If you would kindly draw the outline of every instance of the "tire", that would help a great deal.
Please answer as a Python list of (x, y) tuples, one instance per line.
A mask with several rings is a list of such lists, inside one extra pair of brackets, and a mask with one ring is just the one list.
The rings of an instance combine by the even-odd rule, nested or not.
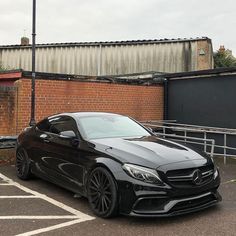
[(18, 178), (23, 179), (21, 180), (26, 180), (30, 179), (32, 175), (31, 176), (30, 160), (26, 152), (23, 148), (21, 148), (17, 150), (16, 155), (16, 170)]
[(116, 216), (118, 212), (118, 205), (117, 190), (116, 183), (113, 177), (110, 173), (109, 171), (102, 167), (96, 167), (91, 173), (89, 177), (87, 185), (88, 197), (89, 203), (91, 208), (95, 215), (96, 215), (103, 218), (108, 218)]

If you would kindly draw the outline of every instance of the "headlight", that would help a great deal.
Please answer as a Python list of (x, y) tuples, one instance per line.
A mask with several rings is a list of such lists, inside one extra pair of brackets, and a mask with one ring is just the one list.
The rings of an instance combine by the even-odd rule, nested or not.
[(218, 177), (219, 173), (217, 166), (214, 171), (214, 179), (216, 179)]
[(214, 166), (214, 175), (213, 176), (214, 180), (218, 177), (219, 173), (219, 169), (216, 165), (213, 158), (211, 157), (212, 162)]
[(159, 185), (164, 185), (157, 172), (153, 169), (143, 167), (131, 164), (125, 164), (124, 163), (123, 168), (126, 172), (128, 174), (132, 177), (139, 180), (149, 183), (151, 183)]

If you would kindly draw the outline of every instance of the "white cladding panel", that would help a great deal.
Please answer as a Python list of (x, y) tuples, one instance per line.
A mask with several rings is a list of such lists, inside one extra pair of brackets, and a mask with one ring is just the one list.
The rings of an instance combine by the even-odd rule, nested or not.
[[(185, 41), (181, 42), (155, 43), (146, 44), (102, 45), (89, 45), (83, 46), (79, 45), (71, 46), (49, 46), (37, 47), (36, 52), (36, 71), (43, 72), (59, 73), (83, 75), (110, 75), (145, 72), (148, 71), (171, 72), (181, 72), (197, 70), (197, 41)], [(31, 48), (27, 47), (19, 47), (15, 48), (0, 48), (0, 61), (3, 67), (11, 69), (16, 69), (20, 68), (26, 70), (31, 70)]]

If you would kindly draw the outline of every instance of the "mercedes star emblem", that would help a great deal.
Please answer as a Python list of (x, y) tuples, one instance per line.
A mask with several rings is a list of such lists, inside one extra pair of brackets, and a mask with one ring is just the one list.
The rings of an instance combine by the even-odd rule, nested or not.
[(200, 185), (202, 182), (202, 174), (200, 170), (198, 169), (194, 171), (192, 175), (193, 177), (192, 178), (192, 182), (196, 185)]

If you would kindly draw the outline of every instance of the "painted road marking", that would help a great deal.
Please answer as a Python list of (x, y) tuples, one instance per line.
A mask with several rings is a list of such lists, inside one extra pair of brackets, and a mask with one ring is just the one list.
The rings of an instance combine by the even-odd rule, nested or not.
[(78, 219), (76, 220), (67, 222), (44, 228), (36, 230), (31, 231), (26, 233), (15, 235), (18, 236), (29, 236), (38, 234), (50, 231), (61, 228), (69, 226), (83, 222), (85, 221), (82, 219)]
[(0, 177), (4, 180), (5, 180), (13, 185), (26, 192), (36, 196), (52, 204), (57, 206), (62, 209), (71, 213), (81, 218), (83, 218), (83, 217), (87, 219), (94, 218), (75, 209), (64, 204), (49, 197), (43, 194), (39, 193), (24, 186), (12, 180), (5, 176), (0, 173)]
[(40, 220), (43, 219), (78, 219), (78, 217), (74, 215), (63, 215), (55, 216), (57, 215), (47, 216), (27, 216), (21, 215), (18, 215), (14, 216), (0, 216), (0, 220), (13, 219), (40, 219)]
[(27, 198), (39, 198), (39, 197), (32, 195), (27, 196), (29, 195), (27, 195), (23, 196), (25, 195), (21, 196), (16, 196), (18, 195), (14, 196), (0, 196), (0, 199), (3, 199), (16, 198), (14, 199), (18, 198), (22, 198), (26, 199)]
[(25, 192), (32, 194), (31, 196), (0, 196), (1, 199), (8, 199), (6, 198), (13, 199), (17, 199), (22, 198), (20, 199), (29, 198), (38, 198), (46, 201), (72, 214), (73, 215), (53, 216), (23, 216), (25, 215), (17, 216), (0, 216), (0, 220), (3, 219), (50, 219), (71, 219), (71, 221), (66, 222), (43, 228), (27, 232), (17, 235), (20, 236), (28, 236), (50, 231), (68, 226), (95, 219), (95, 217), (90, 216), (79, 211), (56, 200), (45, 195), (30, 189), (16, 182), (4, 175), (0, 173), (0, 178), (4, 181), (8, 183), (4, 184), (0, 184), (1, 185), (11, 185), (16, 187), (24, 191)]

